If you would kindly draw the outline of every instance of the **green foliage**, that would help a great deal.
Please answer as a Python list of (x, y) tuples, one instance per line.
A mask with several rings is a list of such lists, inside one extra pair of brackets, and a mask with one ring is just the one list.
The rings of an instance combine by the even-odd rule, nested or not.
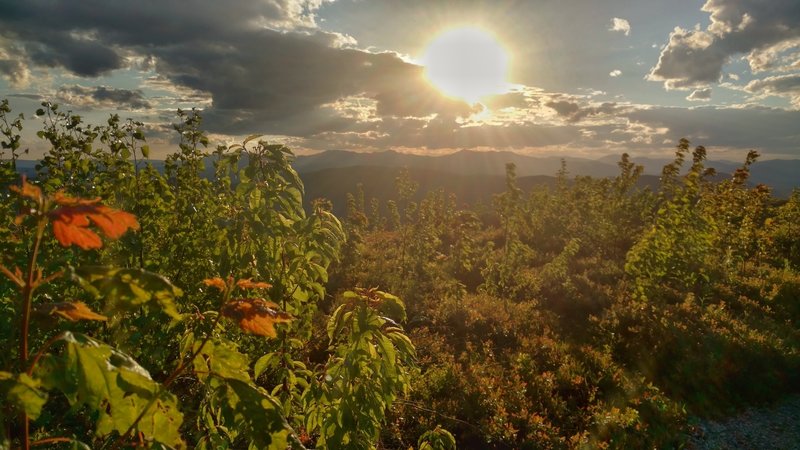
[(452, 434), (442, 427), (437, 425), (435, 429), (426, 432), (418, 439), (418, 450), (454, 450), (456, 447), (456, 441)]
[(416, 349), (396, 323), (405, 319), (405, 307), (398, 297), (381, 291), (371, 289), (343, 293), (344, 303), (337, 308), (329, 320), (327, 329), (332, 355), (326, 363), (322, 377), (315, 380), (303, 397), (307, 411), (305, 426), (309, 432), (319, 432), (318, 448), (371, 449), (378, 437), (385, 414), (400, 393), (409, 389), (409, 368)]
[(517, 185), (514, 165), (507, 167), (507, 187), (491, 207), (458, 208), (458, 200), (442, 191), (417, 195), (418, 185), (406, 171), (396, 180), (397, 197), (383, 206), (361, 189), (348, 198), (347, 216), (340, 222), (325, 199), (303, 208), (303, 187), (287, 148), (249, 136), (239, 145), (211, 147), (198, 110), (180, 111), (174, 129), (181, 137), (162, 174), (151, 163), (141, 124), (112, 115), (104, 125), (85, 125), (80, 117), (46, 102), (37, 113), (43, 124), (39, 136), (49, 145), (35, 181), (18, 182), (14, 164), (21, 154), (22, 119), (0, 102), (2, 209), (7, 222), (0, 225), (0, 345), (9, 350), (0, 355), (0, 448), (59, 443), (77, 448), (359, 448), (480, 449), (679, 448), (685, 443), (688, 415), (721, 415), (736, 407), (779, 397), (800, 384), (800, 277), (798, 270), (800, 194), (781, 202), (772, 198), (768, 187), (747, 185), (755, 151), (728, 180), (712, 181), (702, 146), (689, 153), (689, 141), (682, 140), (655, 193), (636, 187), (642, 170), (623, 154), (617, 178), (569, 177), (564, 163), (553, 186), (524, 191)]
[[(374, 374), (381, 397), (370, 396), (364, 385), (357, 395), (373, 401), (366, 417), (336, 432), (362, 447), (375, 446), (387, 407), (406, 389), (414, 348), (394, 321), (406, 318), (400, 299), (380, 291), (380, 306), (371, 303), (363, 322), (347, 323), (330, 336), (329, 365), (313, 365), (317, 305), (325, 298), (329, 264), (338, 259), (346, 236), (337, 218), (319, 202), (308, 215), (302, 206), (303, 185), (291, 165), (292, 153), (285, 147), (249, 137), (240, 145), (216, 147), (213, 171), (206, 168), (208, 143), (198, 111), (178, 111), (179, 151), (168, 157), (163, 175), (144, 159), (150, 154), (139, 123), (112, 116), (104, 126), (85, 125), (80, 117), (46, 103), (36, 114), (44, 119), (39, 136), (50, 148), (38, 166), (36, 183), (17, 182), (13, 163), (19, 155), (21, 118), (9, 121), (7, 102), (0, 104), (0, 131), (4, 135), (3, 148), (11, 150), (11, 165), (2, 164), (3, 184), (15, 192), (0, 203), (8, 219), (21, 211), (19, 219), (0, 226), (0, 242), (6, 251), (0, 265), (4, 282), (0, 291), (3, 345), (17, 350), (1, 357), (2, 445), (24, 447), (62, 442), (83, 448), (301, 448), (310, 443), (332, 439), (328, 428), (306, 428), (308, 417), (348, 405), (352, 415), (361, 411), (351, 398), (352, 390), (337, 384), (325, 385), (325, 398), (315, 397), (326, 376), (349, 373), (341, 361), (358, 361), (363, 374)], [(375, 361), (364, 357), (366, 348), (383, 356)], [(353, 324), (367, 327), (355, 333)], [(75, 251), (74, 243), (89, 251)]]
[(777, 204), (765, 186), (749, 187), (746, 178), (757, 155), (753, 152), (730, 180), (712, 181), (713, 171), (705, 169), (706, 148), (689, 149), (689, 141), (681, 140), (674, 162), (666, 166), (657, 192), (637, 188), (642, 169), (624, 154), (619, 162), (620, 174), (613, 179), (568, 178), (566, 165), (559, 172), (554, 186), (523, 192), (517, 185), (514, 165), (507, 167), (507, 190), (495, 198), (493, 211), (477, 208), (460, 210), (443, 194), (429, 192), (419, 204), (410, 200), (414, 180), (402, 180), (396, 198), (387, 204), (391, 227), (358, 227), (357, 256), (334, 266), (335, 279), (358, 285), (377, 286), (402, 294), (408, 306), (409, 334), (417, 347), (420, 371), (411, 375), (411, 397), (396, 403), (381, 437), (387, 448), (405, 448), (426, 443), (407, 441), (445, 424), (461, 448), (681, 448), (686, 437), (688, 414), (719, 415), (735, 407), (783, 395), (795, 385), (800, 362), (795, 255), (797, 196)]
[(47, 359), (35, 374), (48, 388), (60, 391), (74, 408), (85, 406), (96, 419), (95, 433), (99, 436), (105, 436), (115, 432), (123, 435), (133, 426), (147, 438), (175, 448), (183, 448), (185, 445), (178, 431), (183, 420), (183, 414), (179, 411), (177, 398), (163, 389), (159, 384), (153, 381), (149, 373), (128, 355), (83, 335), (65, 332), (59, 336), (59, 341), (64, 342), (66, 348), (64, 353)]

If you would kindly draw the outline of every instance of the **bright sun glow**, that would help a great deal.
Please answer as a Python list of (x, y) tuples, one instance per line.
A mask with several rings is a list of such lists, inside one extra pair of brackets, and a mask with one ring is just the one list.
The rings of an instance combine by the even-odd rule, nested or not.
[(422, 58), (426, 76), (431, 83), (447, 96), (463, 99), (473, 103), (485, 96), (505, 92), (507, 88), (507, 77), (509, 58), (506, 51), (493, 35), (483, 30), (469, 27), (453, 29), (440, 34), (430, 42)]

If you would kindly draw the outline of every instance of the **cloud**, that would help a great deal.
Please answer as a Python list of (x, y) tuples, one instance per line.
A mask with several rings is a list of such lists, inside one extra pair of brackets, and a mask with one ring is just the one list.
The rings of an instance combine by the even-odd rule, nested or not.
[(648, 75), (648, 80), (663, 81), (666, 89), (687, 89), (718, 82), (722, 76), (723, 66), (735, 55), (749, 53), (752, 70), (757, 71), (769, 66), (774, 59), (772, 54), (781, 52), (796, 44), (800, 34), (800, 3), (796, 0), (770, 0), (766, 3), (762, 0), (707, 0), (701, 10), (710, 13), (710, 25), (703, 31), (699, 26), (690, 31), (677, 26), (669, 37), (669, 43), (662, 51), (657, 64)]
[(78, 107), (105, 108), (111, 108), (127, 110), (139, 110), (151, 108), (151, 104), (144, 96), (141, 90), (133, 90), (121, 89), (104, 86), (90, 87), (86, 87), (78, 85), (64, 86), (57, 91), (56, 96), (57, 101)]
[(613, 17), (611, 27), (608, 29), (611, 31), (618, 31), (623, 32), (625, 36), (629, 36), (631, 29), (629, 21), (625, 19)]
[(677, 26), (670, 35), (668, 44), (662, 51), (657, 64), (648, 75), (647, 79), (653, 81), (663, 81), (666, 89), (686, 89), (720, 81), (722, 73), (722, 66), (729, 60), (729, 54), (719, 47), (714, 47), (714, 36), (709, 32), (698, 30), (685, 30)]
[(609, 118), (613, 118), (629, 109), (629, 107), (624, 105), (620, 105), (614, 102), (606, 102), (598, 103), (586, 102), (580, 104), (581, 99), (574, 97), (569, 100), (552, 100), (545, 103), (546, 106), (556, 111), (558, 115), (564, 118), (569, 122), (577, 122), (591, 117), (604, 116)]
[(796, 124), (800, 122), (800, 111), (789, 111), (777, 108), (755, 107), (738, 108), (709, 106), (694, 108), (662, 107), (653, 107), (631, 111), (627, 116), (631, 121), (643, 123), (655, 128), (665, 127), (670, 131), (666, 135), (675, 140), (685, 136), (694, 143), (709, 146), (746, 149), (751, 148), (782, 154), (797, 154), (800, 143), (800, 136), (785, 132), (796, 128)]
[[(210, 97), (206, 123), (210, 131), (232, 133), (281, 132), (305, 137), (326, 128), (341, 129), (343, 123), (322, 106), (350, 96), (363, 95), (377, 101), (377, 113), (383, 116), (405, 116), (422, 117), (438, 114), (449, 116), (470, 115), (474, 109), (465, 103), (446, 98), (424, 81), (421, 67), (407, 62), (395, 53), (373, 53), (352, 48), (353, 38), (316, 29), (316, 12), (326, 0), (232, 0), (228, 1), (198, 0), (189, 7), (179, 0), (129, 2), (46, 0), (16, 1), (0, 0), (0, 35), (13, 37), (20, 47), (20, 61), (31, 66), (62, 68), (78, 76), (93, 77), (128, 68), (155, 70), (160, 80), (198, 96)], [(13, 67), (0, 66), (0, 70), (11, 73)]]
[(622, 71), (618, 69), (614, 69), (616, 70), (612, 70), (609, 74), (610, 77), (619, 77), (621, 74), (622, 76)]
[(754, 80), (748, 83), (745, 87), (745, 91), (758, 95), (768, 96), (767, 95), (785, 96), (790, 98), (790, 100), (795, 107), (800, 108), (800, 74), (789, 74), (787, 75), (773, 76), (758, 80)]
[(710, 88), (703, 88), (701, 89), (697, 89), (693, 91), (690, 95), (686, 97), (687, 100), (692, 101), (709, 101), (711, 97), (712, 89)]
[(26, 87), (30, 82), (31, 74), (28, 66), (24, 61), (24, 54), (20, 48), (11, 41), (0, 36), (0, 76), (6, 78), (13, 87)]
[(753, 73), (758, 73), (773, 70), (784, 72), (791, 70), (800, 69), (800, 54), (791, 51), (800, 49), (800, 38), (782, 41), (770, 46), (753, 50), (747, 55), (747, 60)]

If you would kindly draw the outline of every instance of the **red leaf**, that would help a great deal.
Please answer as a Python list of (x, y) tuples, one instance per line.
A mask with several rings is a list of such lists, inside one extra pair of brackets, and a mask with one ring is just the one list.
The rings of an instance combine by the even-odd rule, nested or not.
[(222, 278), (218, 277), (208, 279), (204, 279), (203, 282), (206, 286), (214, 287), (224, 292), (227, 288), (227, 286), (225, 282)]
[(264, 282), (253, 282), (250, 278), (238, 280), (236, 284), (239, 288), (246, 289), (268, 289), (272, 287), (272, 285), (268, 283)]
[(108, 317), (93, 312), (84, 302), (61, 302), (59, 303), (55, 303), (42, 305), (37, 309), (50, 315), (57, 315), (61, 317), (74, 322), (80, 320), (106, 321)]
[(277, 336), (274, 326), (277, 323), (285, 323), (290, 322), (293, 318), (287, 313), (276, 309), (280, 306), (276, 304), (259, 298), (247, 298), (243, 299), (234, 299), (227, 303), (222, 309), (222, 314), (227, 317), (237, 322), (240, 328), (251, 333), (263, 336), (273, 337)]
[(41, 203), (43, 197), (41, 189), (38, 186), (28, 183), (26, 178), (24, 175), (22, 178), (22, 183), (21, 187), (13, 186), (9, 186), (10, 190), (19, 194), (24, 197), (27, 197), (37, 201), (37, 202)]
[(59, 192), (55, 196), (54, 201), (61, 206), (47, 214), (52, 221), (55, 236), (62, 246), (76, 245), (85, 250), (102, 247), (102, 241), (99, 235), (88, 227), (93, 223), (107, 237), (113, 239), (119, 238), (129, 229), (138, 229), (139, 225), (135, 216), (129, 213), (108, 207), (99, 203), (100, 199), (82, 199), (69, 197)]

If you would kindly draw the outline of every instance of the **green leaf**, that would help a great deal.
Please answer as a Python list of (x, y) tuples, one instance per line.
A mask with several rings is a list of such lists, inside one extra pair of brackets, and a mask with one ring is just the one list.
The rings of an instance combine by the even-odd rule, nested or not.
[(250, 142), (251, 141), (259, 138), (264, 135), (258, 134), (253, 134), (246, 137), (243, 142), (242, 145), (243, 146)]
[[(328, 321), (327, 326), (327, 333), (331, 342), (335, 339), (333, 338), (338, 335), (340, 329), (343, 325), (343, 315), (345, 312), (345, 305), (340, 305), (333, 313)], [(346, 297), (349, 291), (344, 293), (345, 297)]]
[(175, 305), (175, 298), (184, 295), (182, 291), (160, 275), (139, 269), (124, 269), (101, 266), (86, 266), (72, 269), (72, 275), (85, 289), (106, 300), (105, 312), (109, 315), (119, 309), (129, 310), (155, 300), (163, 311), (175, 320), (179, 320), (183, 317), (178, 311)]
[(105, 436), (115, 432), (124, 433), (133, 425), (139, 415), (147, 411), (135, 427), (135, 431), (143, 433), (146, 437), (176, 448), (186, 448), (179, 433), (183, 417), (178, 408), (177, 398), (151, 379), (149, 373), (131, 358), (118, 350), (83, 335), (65, 332), (62, 339), (66, 344), (67, 350), (60, 360), (60, 368), (64, 373), (64, 377), (50, 379), (59, 381), (58, 387), (66, 396), (72, 405), (84, 405), (97, 414), (96, 435)]
[(280, 359), (278, 358), (276, 353), (268, 353), (259, 358), (256, 362), (254, 366), (254, 377), (257, 378), (266, 371), (269, 367), (276, 367)]
[(23, 411), (32, 419), (36, 419), (40, 415), (43, 405), (46, 403), (48, 396), (46, 392), (40, 389), (42, 383), (24, 373), (15, 376), (15, 375), (8, 372), (0, 372), (0, 393), (5, 399), (4, 403), (13, 407), (19, 411)]
[(219, 409), (224, 423), (228, 429), (235, 430), (246, 438), (254, 448), (265, 449), (286, 449), (289, 445), (289, 439), (292, 439), (292, 448), (303, 448), (301, 444), (294, 439), (291, 433), (291, 429), (281, 413), (281, 406), (263, 390), (247, 382), (236, 379), (222, 379), (223, 385), (216, 391), (213, 402)]
[(418, 443), (419, 450), (456, 450), (456, 442), (454, 437), (450, 432), (438, 425), (437, 425), (435, 429), (427, 431), (419, 438)]
[(375, 291), (380, 296), (382, 300), (378, 308), (380, 312), (392, 319), (399, 322), (406, 322), (406, 316), (405, 305), (399, 297), (382, 291)]
[[(246, 382), (250, 382), (250, 377), (248, 373), (249, 367), (247, 356), (239, 352), (235, 344), (223, 338), (212, 338), (207, 341), (193, 362), (194, 369), (197, 375), (200, 380), (205, 380), (211, 375), (238, 380)], [(195, 341), (192, 346), (193, 351), (197, 351), (202, 341)]]

